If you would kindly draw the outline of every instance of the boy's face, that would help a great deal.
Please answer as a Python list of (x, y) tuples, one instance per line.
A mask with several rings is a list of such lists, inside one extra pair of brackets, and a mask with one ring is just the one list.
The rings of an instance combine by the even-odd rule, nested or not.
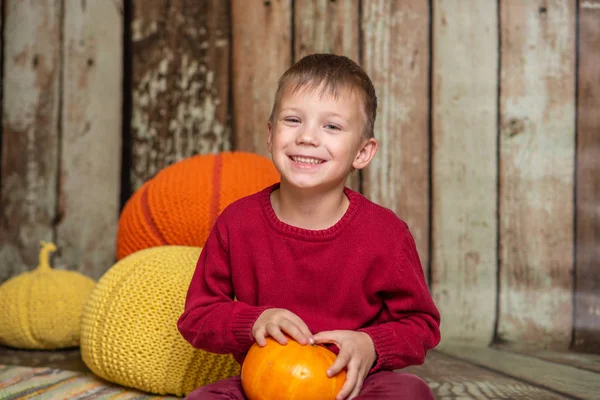
[(344, 184), (351, 169), (360, 169), (369, 164), (377, 149), (377, 141), (373, 139), (365, 139), (362, 134), (365, 123), (362, 99), (353, 91), (346, 89), (339, 89), (337, 98), (327, 93), (321, 94), (321, 88), (310, 90), (302, 88), (294, 93), (285, 89), (280, 99), (279, 110), (273, 123), (269, 122), (268, 148), (272, 155), (273, 162), (281, 175), (281, 180), (299, 188), (332, 188)]

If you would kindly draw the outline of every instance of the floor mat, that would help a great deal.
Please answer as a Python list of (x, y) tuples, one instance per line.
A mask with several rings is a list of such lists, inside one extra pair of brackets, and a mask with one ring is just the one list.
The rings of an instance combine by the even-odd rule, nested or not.
[(35, 368), (15, 366), (0, 365), (0, 400), (25, 399), (44, 399), (61, 400), (65, 399), (74, 400), (109, 399), (114, 400), (137, 399), (141, 400), (152, 399), (181, 399), (177, 397), (153, 395), (122, 387), (105, 381), (91, 374), (64, 370), (53, 368)]

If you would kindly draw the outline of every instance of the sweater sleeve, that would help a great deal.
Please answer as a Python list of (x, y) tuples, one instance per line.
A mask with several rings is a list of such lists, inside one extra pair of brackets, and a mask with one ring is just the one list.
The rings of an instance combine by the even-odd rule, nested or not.
[(406, 229), (399, 247), (394, 251), (395, 257), (390, 258), (390, 267), (394, 270), (389, 273), (390, 283), (382, 294), (387, 317), (384, 321), (358, 330), (368, 334), (374, 343), (377, 359), (370, 372), (399, 369), (412, 365), (418, 365), (424, 362), (427, 351), (435, 347), (440, 342), (440, 314), (431, 297), (429, 292), (413, 238), (410, 232)]
[(189, 286), (186, 297), (184, 310), (177, 323), (179, 331), (182, 335), (192, 346), (216, 353), (231, 353), (235, 355), (246, 353), (254, 342), (251, 330), (256, 319), (267, 307), (253, 306), (240, 301), (235, 301), (234, 297), (230, 266), (225, 227), (218, 219), (202, 250)]

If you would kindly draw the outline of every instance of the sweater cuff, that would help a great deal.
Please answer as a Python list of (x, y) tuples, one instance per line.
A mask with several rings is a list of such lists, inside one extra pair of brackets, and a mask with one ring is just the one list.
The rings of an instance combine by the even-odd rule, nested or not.
[(376, 354), (376, 361), (369, 372), (370, 373), (390, 368), (396, 355), (395, 352), (397, 349), (397, 338), (393, 330), (387, 329), (384, 327), (376, 326), (360, 329), (357, 331), (367, 333), (371, 338), (373, 342)]
[(244, 348), (246, 352), (251, 347), (255, 340), (252, 334), (252, 327), (257, 319), (268, 307), (258, 307), (247, 305), (237, 312), (232, 321), (232, 333), (239, 346)]

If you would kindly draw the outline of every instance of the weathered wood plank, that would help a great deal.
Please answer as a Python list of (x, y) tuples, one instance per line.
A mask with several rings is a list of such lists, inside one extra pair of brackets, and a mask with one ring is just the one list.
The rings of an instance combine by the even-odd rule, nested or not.
[(577, 152), (576, 213), (576, 264), (574, 348), (582, 351), (600, 353), (600, 272), (600, 208), (600, 0), (587, 0), (579, 3), (579, 67), (578, 116)]
[(587, 399), (597, 399), (600, 392), (600, 374), (593, 372), (521, 355), (489, 348), (484, 348), (468, 346), (454, 347), (449, 346), (443, 349), (444, 353), (465, 361), (490, 369), (527, 382), (578, 398)]
[(349, 57), (359, 63), (359, 2), (355, 0), (340, 0), (333, 2), (329, 0), (295, 0), (294, 17), (294, 57), (295, 61), (311, 53), (332, 53)]
[(540, 349), (540, 350), (514, 349), (514, 347), (506, 346), (499, 344), (494, 344), (493, 348), (503, 351), (508, 351), (527, 356), (541, 359), (547, 361), (570, 366), (595, 372), (600, 374), (600, 354), (593, 354), (577, 352), (569, 350), (557, 351)]
[(267, 123), (271, 110), (278, 79), (292, 63), (291, 27), (291, 0), (231, 0), (232, 23), (232, 82), (233, 104), (233, 145), (235, 150), (254, 152), (264, 156), (270, 157), (266, 147), (267, 133)]
[(362, 173), (364, 195), (391, 209), (407, 222), (414, 236), (424, 270), (428, 274), (429, 254), (429, 134), (428, 112), (429, 92), (428, 80), (429, 64), (429, 2), (425, 0), (375, 0), (363, 2), (362, 17), (362, 58), (361, 63), (373, 81), (378, 95), (378, 112), (375, 128), (375, 135), (380, 143), (380, 148), (372, 163)]
[(574, 1), (519, 2), (510, 0), (501, 0), (500, 5), (501, 24), (500, 173), (500, 310), (497, 336), (499, 340), (515, 346), (566, 348), (571, 340), (573, 308), (573, 194), (575, 119), (575, 14)]
[[(314, 53), (332, 53), (347, 56), (359, 64), (359, 2), (355, 0), (343, 0), (333, 2), (329, 0), (296, 0), (294, 11), (294, 60), (296, 61), (307, 55)], [(360, 173), (356, 172), (349, 176), (346, 185), (355, 190), (360, 190)]]
[(61, 151), (59, 192), (59, 219), (56, 242), (60, 252), (55, 264), (79, 271), (96, 280), (113, 265), (115, 258), (115, 240), (120, 204), (120, 197), (122, 118), (122, 71), (123, 5), (122, 0), (115, 0), (110, 2), (66, 2), (64, 12), (63, 93)]
[(58, 127), (59, 105), (61, 4), (60, 0), (29, 1), (8, 1), (4, 5), (3, 116), (2, 124), (3, 128), (2, 136), (0, 222), (0, 283), (10, 277), (37, 266), (41, 240), (54, 241), (54, 223), (57, 205), (58, 147)]
[(448, 356), (437, 351), (428, 353), (426, 361), (423, 365), (405, 368), (401, 371), (415, 374), (425, 380), (433, 391), (437, 399), (442, 400), (458, 399), (463, 400), (475, 399), (479, 400), (492, 399), (535, 399), (544, 400), (569, 398), (559, 394), (504, 375)]
[(195, 154), (230, 150), (229, 64), (230, 29), (229, 22), (229, 3), (219, 0), (152, 0), (132, 0), (132, 49), (133, 87), (131, 133), (132, 137), (132, 169), (131, 178), (133, 191), (160, 170), (174, 162)]
[(497, 278), (497, 107), (498, 57), (497, 6), (494, 2), (437, 0), (433, 4), (433, 28), (434, 34), (432, 110), (432, 192), (432, 292), (446, 323), (442, 325), (443, 344), (458, 341), (471, 342), (486, 346), (493, 338), (497, 300), (496, 288)]

